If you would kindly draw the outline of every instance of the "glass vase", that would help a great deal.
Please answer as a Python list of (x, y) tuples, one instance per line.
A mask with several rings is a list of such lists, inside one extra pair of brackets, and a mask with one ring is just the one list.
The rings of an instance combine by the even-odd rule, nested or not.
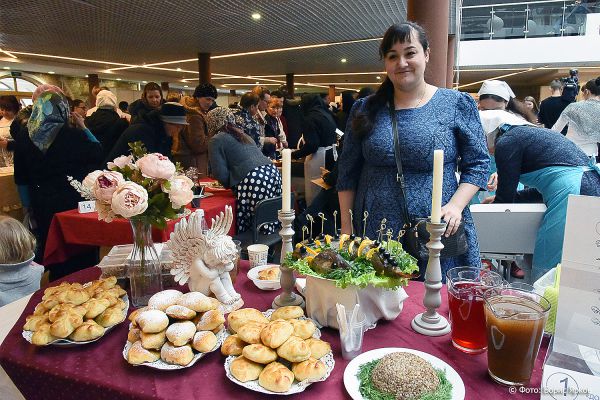
[(151, 226), (149, 223), (138, 219), (130, 219), (133, 236), (133, 247), (131, 256), (127, 261), (127, 269), (130, 282), (131, 302), (136, 307), (146, 306), (150, 297), (154, 294), (162, 290), (161, 263), (157, 252), (153, 244)]

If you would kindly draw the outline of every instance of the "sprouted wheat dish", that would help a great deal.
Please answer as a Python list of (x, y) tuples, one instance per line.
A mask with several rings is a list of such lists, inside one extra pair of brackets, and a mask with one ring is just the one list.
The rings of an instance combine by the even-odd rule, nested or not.
[(357, 375), (360, 384), (359, 391), (364, 399), (372, 400), (450, 400), (452, 396), (452, 385), (447, 379), (444, 371), (434, 369), (429, 362), (414, 354), (405, 352), (395, 352), (386, 355), (380, 359), (369, 362), (360, 366)]

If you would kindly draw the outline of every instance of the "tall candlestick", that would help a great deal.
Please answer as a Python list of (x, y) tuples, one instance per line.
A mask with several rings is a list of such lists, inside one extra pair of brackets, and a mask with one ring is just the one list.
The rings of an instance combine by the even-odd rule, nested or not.
[(283, 149), (282, 152), (282, 211), (287, 212), (291, 211), (291, 200), (290, 202), (291, 194), (291, 149)]
[(443, 176), (444, 158), (444, 154), (443, 150), (435, 150), (434, 153), (433, 174), (432, 195), (431, 222), (434, 223), (441, 223), (441, 213), (442, 191)]

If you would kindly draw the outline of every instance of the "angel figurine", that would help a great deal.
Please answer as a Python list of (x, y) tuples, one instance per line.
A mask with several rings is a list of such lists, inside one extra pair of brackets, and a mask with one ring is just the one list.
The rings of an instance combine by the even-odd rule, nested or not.
[(233, 220), (232, 208), (226, 205), (225, 213), (221, 212), (217, 217), (212, 219), (211, 228), (203, 233), (201, 225), (204, 210), (198, 210), (191, 214), (188, 220), (184, 218), (177, 223), (166, 245), (173, 252), (173, 267), (170, 273), (175, 276), (175, 281), (182, 285), (189, 281), (189, 289), (209, 296), (212, 292), (219, 301), (226, 305), (232, 305), (241, 299), (241, 295), (235, 291), (229, 273), (234, 267), (233, 263), (237, 255), (237, 249), (231, 237), (227, 235)]

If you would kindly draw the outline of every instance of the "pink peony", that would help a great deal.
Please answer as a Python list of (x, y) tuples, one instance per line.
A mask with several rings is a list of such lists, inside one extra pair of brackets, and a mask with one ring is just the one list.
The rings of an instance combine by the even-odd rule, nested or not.
[(175, 173), (176, 169), (175, 165), (166, 157), (159, 153), (151, 153), (142, 157), (136, 161), (136, 165), (140, 170), (143, 176), (147, 178), (160, 179), (171, 179)]
[(92, 189), (94, 195), (97, 200), (110, 204), (113, 194), (119, 185), (125, 182), (125, 181), (121, 173), (114, 171), (103, 171), (97, 177), (95, 181), (94, 185)]
[(170, 187), (167, 191), (163, 186), (163, 190), (167, 193), (174, 209), (177, 209), (184, 206), (192, 201), (193, 197), (193, 193), (192, 189), (194, 185), (193, 181), (186, 176), (182, 175), (178, 175), (169, 180)]
[(148, 208), (148, 193), (143, 187), (133, 182), (123, 182), (113, 194), (111, 204), (113, 212), (125, 218), (130, 218), (143, 213)]
[(86, 176), (82, 182), (83, 186), (91, 191), (92, 191), (96, 180), (99, 175), (103, 173), (104, 172), (100, 170), (96, 170), (91, 172)]
[(113, 170), (118, 169), (116, 168), (121, 168), (121, 169), (127, 166), (134, 168), (135, 166), (132, 161), (133, 161), (133, 157), (134, 156), (131, 155), (127, 156), (122, 156), (115, 158), (112, 162), (108, 162), (107, 165), (108, 169)]
[(96, 206), (96, 210), (98, 214), (98, 220), (102, 220), (108, 223), (112, 222), (116, 217), (116, 216), (111, 207), (110, 203), (106, 203), (96, 200), (95, 204)]

